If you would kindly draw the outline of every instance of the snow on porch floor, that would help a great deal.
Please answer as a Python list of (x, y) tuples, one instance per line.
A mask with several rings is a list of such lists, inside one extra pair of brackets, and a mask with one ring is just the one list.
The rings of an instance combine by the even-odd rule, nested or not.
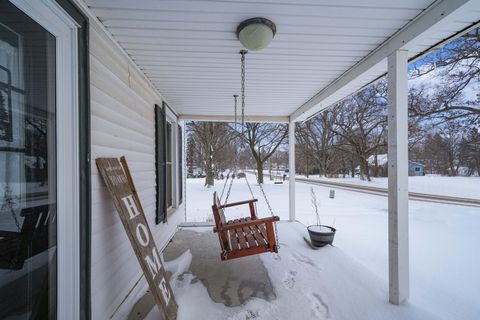
[[(307, 234), (304, 226), (299, 223), (280, 222), (278, 226), (281, 247), (279, 254), (265, 254), (251, 258), (242, 258), (222, 263), (219, 258), (219, 248), (217, 236), (211, 232), (211, 228), (187, 228), (179, 231), (165, 251), (166, 268), (173, 273), (171, 282), (179, 308), (178, 319), (344, 319), (392, 320), (397, 319), (436, 319), (420, 307), (408, 303), (400, 306), (395, 306), (388, 303), (388, 286), (385, 282), (336, 247), (325, 247), (319, 250), (313, 250), (305, 243), (304, 238)], [(149, 320), (161, 319), (159, 311), (150, 303), (151, 310), (145, 318)], [(184, 251), (185, 240), (197, 238), (189, 250)], [(195, 236), (194, 232), (202, 232)], [(212, 257), (214, 251), (217, 257)]]

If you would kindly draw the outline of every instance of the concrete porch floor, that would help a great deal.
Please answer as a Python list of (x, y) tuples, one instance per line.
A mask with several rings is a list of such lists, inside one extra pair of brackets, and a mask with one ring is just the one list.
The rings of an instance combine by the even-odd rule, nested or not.
[[(273, 286), (263, 263), (258, 255), (241, 258), (234, 260), (221, 262), (218, 236), (211, 231), (213, 227), (184, 227), (176, 234), (163, 253), (164, 260), (168, 262), (176, 259), (189, 249), (192, 255), (192, 260), (189, 271), (196, 276), (196, 281), (201, 281), (206, 288), (211, 299), (215, 302), (221, 303), (228, 307), (234, 307), (242, 305), (250, 299), (257, 298), (268, 301), (276, 298)], [(129, 320), (138, 319), (143, 319), (155, 305), (152, 295), (148, 291), (137, 303), (130, 313)]]
[[(221, 262), (217, 235), (212, 232), (211, 228), (183, 228), (177, 232), (163, 253), (166, 263), (175, 260), (190, 250), (191, 262), (187, 270), (173, 280), (175, 296), (179, 307), (179, 319), (349, 319), (392, 319), (439, 319), (422, 308), (409, 303), (399, 306), (394, 306), (388, 303), (388, 284), (337, 248), (333, 247), (325, 247), (319, 250), (312, 250), (303, 239), (307, 234), (304, 226), (299, 223), (280, 222), (278, 226), (281, 249), (277, 255), (270, 253)], [(160, 319), (160, 314), (155, 306), (151, 295), (147, 292), (137, 303), (132, 310), (128, 319)]]
[(207, 232), (197, 232), (189, 228), (185, 228), (177, 233), (165, 250), (163, 254), (166, 261), (174, 260), (187, 250), (190, 250), (192, 257), (192, 262), (189, 270), (206, 287), (210, 297), (215, 302), (222, 303), (226, 306), (230, 307), (239, 306), (243, 304), (248, 300), (255, 297), (266, 300), (271, 300), (275, 298), (275, 293), (266, 269), (258, 255), (221, 262), (218, 236), (211, 231), (211, 227)]

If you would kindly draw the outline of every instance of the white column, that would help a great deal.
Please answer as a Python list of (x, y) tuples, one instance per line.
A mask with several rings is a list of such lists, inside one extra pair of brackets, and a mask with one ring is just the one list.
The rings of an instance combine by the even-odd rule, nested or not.
[(388, 56), (388, 239), (389, 261), (389, 302), (397, 305), (409, 298), (409, 238), (408, 215), (408, 68), (408, 58), (406, 50), (399, 50)]
[(295, 122), (289, 122), (289, 221), (295, 221)]

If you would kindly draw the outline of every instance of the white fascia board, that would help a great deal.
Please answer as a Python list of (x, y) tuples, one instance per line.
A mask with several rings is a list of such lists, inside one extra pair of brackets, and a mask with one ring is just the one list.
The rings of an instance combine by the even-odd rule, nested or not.
[[(205, 115), (197, 114), (193, 115), (185, 114), (179, 114), (179, 120), (188, 121), (197, 121), (220, 122), (234, 122), (235, 120), (234, 115)], [(260, 115), (258, 116), (245, 116), (245, 122), (253, 122), (274, 123), (289, 123), (289, 116), (264, 116)], [(241, 123), (241, 116), (237, 116), (237, 121)]]
[[(476, 0), (438, 0), (395, 34), (329, 85), (320, 91), (290, 115), (290, 121), (302, 121), (354, 92), (386, 71), (387, 67), (386, 58), (392, 53), (400, 49), (404, 49), (408, 50), (432, 33), (440, 29), (460, 16), (462, 12), (480, 7), (480, 1)], [(382, 69), (377, 72), (370, 72), (376, 69)]]

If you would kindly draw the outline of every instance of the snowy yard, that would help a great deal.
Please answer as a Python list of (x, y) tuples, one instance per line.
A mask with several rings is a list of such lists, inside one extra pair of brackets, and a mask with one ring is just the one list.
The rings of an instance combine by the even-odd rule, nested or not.
[[(453, 177), (434, 175), (428, 175), (424, 176), (409, 176), (409, 191), (414, 192), (439, 195), (451, 196), (476, 199), (480, 199), (480, 177), (465, 177), (461, 176)], [(385, 177), (371, 177), (372, 181), (361, 180), (357, 177), (353, 178), (349, 177), (345, 178), (332, 178), (318, 177), (318, 175), (310, 175), (308, 179), (324, 181), (329, 181), (337, 183), (344, 183), (386, 188), (388, 187), (388, 179)], [(305, 176), (297, 175), (298, 177), (305, 178)]]
[[(480, 294), (478, 287), (480, 280), (478, 245), (480, 241), (480, 208), (414, 201), (410, 201), (410, 259), (411, 291), (410, 308), (420, 307), (439, 319), (480, 319)], [(329, 257), (341, 255), (343, 259), (352, 259), (352, 273), (357, 262), (369, 271), (360, 274), (365, 277), (365, 291), (377, 290), (376, 295), (379, 300), (374, 303), (385, 304), (388, 299), (387, 209), (387, 198), (385, 197), (337, 189), (335, 199), (328, 199), (329, 187), (313, 186), (319, 199), (322, 223), (334, 225), (337, 229), (337, 234), (334, 242), (336, 249), (326, 248), (316, 251), (302, 252), (321, 268), (325, 258), (322, 253)], [(222, 191), (223, 181), (217, 181), (215, 188), (208, 189), (203, 186), (204, 179), (187, 179), (187, 221), (210, 221), (213, 190)], [(310, 184), (296, 182), (296, 214), (299, 221), (306, 225), (314, 223), (315, 217), (310, 202)], [(279, 186), (267, 181), (265, 189), (276, 215), (288, 220), (288, 182)], [(426, 186), (414, 191), (425, 192), (431, 186), (431, 190), (441, 190), (453, 196), (465, 182), (456, 179), (427, 177), (428, 181), (416, 184)], [(248, 189), (243, 179), (236, 180), (233, 186), (229, 202), (233, 202), (250, 198)], [(335, 305), (337, 299), (342, 299), (331, 282), (324, 287), (316, 289), (323, 298)], [(253, 176), (248, 176), (258, 200), (258, 216), (263, 217), (269, 215)], [(276, 273), (275, 266), (270, 255), (263, 255), (262, 259), (266, 265), (277, 291), (278, 277), (285, 276)], [(479, 179), (471, 178), (462, 192), (462, 196), (475, 197)], [(304, 241), (300, 237), (289, 234), (283, 234), (280, 228), (279, 235), (281, 243)], [(237, 207), (226, 211), (228, 218), (245, 216), (247, 211), (240, 211)], [(331, 319), (353, 319), (345, 314), (335, 314), (332, 310)], [(304, 286), (306, 291), (314, 289), (305, 278), (299, 286)], [(362, 295), (360, 291), (354, 304), (373, 303), (361, 300)], [(285, 252), (295, 254), (286, 247), (280, 249), (280, 257)], [(339, 272), (337, 281), (342, 281), (344, 275)], [(374, 282), (369, 281), (370, 277), (377, 278)]]

